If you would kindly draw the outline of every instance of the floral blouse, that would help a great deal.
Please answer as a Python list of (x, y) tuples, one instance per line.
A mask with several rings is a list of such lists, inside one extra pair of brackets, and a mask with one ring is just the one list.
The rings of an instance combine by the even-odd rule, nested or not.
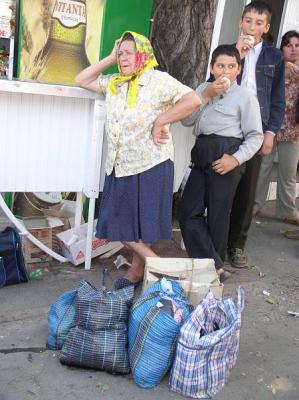
[(285, 89), (286, 107), (284, 119), (280, 130), (277, 134), (277, 141), (294, 141), (299, 139), (299, 125), (296, 121), (296, 106), (299, 99), (299, 74), (294, 75), (290, 74), (290, 70), (286, 69), (285, 82)]
[(170, 138), (167, 143), (159, 146), (154, 144), (151, 132), (155, 119), (162, 113), (168, 110), (183, 96), (193, 90), (184, 85), (166, 73), (156, 70), (147, 70), (139, 78), (139, 88), (136, 103), (134, 108), (127, 107), (127, 95), (128, 83), (121, 84), (117, 95), (112, 95), (108, 89), (109, 80), (116, 75), (101, 75), (98, 80), (99, 91), (106, 97), (106, 122), (105, 127), (108, 145), (108, 151), (106, 163), (106, 172), (109, 176), (115, 167), (115, 177), (122, 177), (137, 174), (147, 170), (160, 163), (169, 159), (173, 160), (174, 156), (173, 142), (170, 133)]

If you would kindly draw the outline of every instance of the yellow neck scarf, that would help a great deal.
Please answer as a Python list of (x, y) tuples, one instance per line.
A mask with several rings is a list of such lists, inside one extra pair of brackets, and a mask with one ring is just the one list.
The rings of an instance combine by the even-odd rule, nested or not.
[(129, 81), (128, 98), (128, 104), (129, 108), (134, 108), (137, 96), (138, 90), (139, 78), (142, 73), (147, 70), (152, 69), (158, 65), (157, 61), (154, 55), (152, 47), (149, 40), (144, 36), (131, 31), (127, 31), (122, 34), (121, 39), (122, 40), (125, 34), (129, 33), (133, 36), (135, 43), (136, 50), (135, 59), (135, 69), (131, 75), (123, 75), (120, 66), (118, 62), (119, 74), (110, 81), (108, 87), (111, 93), (114, 95), (118, 94), (118, 87), (124, 83)]

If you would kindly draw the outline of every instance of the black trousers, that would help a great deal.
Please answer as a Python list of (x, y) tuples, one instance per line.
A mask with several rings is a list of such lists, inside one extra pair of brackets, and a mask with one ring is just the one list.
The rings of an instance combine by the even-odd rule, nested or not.
[(248, 231), (251, 225), (254, 202), (257, 183), (262, 160), (262, 156), (256, 154), (253, 158), (246, 162), (245, 171), (238, 185), (232, 207), (230, 219), (230, 227), (228, 243), (228, 248), (239, 248), (244, 249), (247, 237)]
[[(211, 166), (212, 162), (222, 157), (223, 153), (230, 154), (234, 154), (241, 144), (241, 140), (236, 138), (227, 138), (215, 135), (199, 136), (192, 150), (191, 155), (193, 166), (183, 194), (180, 210), (180, 227), (188, 255), (193, 258), (214, 258), (216, 268), (221, 268), (225, 259), (229, 227), (230, 213), (236, 188), (241, 177), (243, 170), (242, 166), (236, 168), (225, 175), (220, 175), (214, 172)], [(207, 214), (205, 217), (205, 209), (207, 209)]]

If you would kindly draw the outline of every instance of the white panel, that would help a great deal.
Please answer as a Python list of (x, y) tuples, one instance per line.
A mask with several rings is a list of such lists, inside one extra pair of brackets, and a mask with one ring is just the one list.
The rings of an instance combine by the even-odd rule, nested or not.
[(280, 46), (281, 38), (283, 34), (290, 30), (299, 30), (299, 0), (285, 0), (285, 2), (283, 16), (280, 30), (279, 35), (278, 45)]
[[(32, 191), (71, 191), (76, 192), (85, 191), (88, 176), (88, 189), (97, 194), (99, 183), (100, 155), (91, 157), (93, 146), (99, 154), (101, 154), (102, 134), (97, 129), (103, 130), (103, 123), (98, 122), (94, 128), (94, 99), (23, 93), (0, 92), (0, 119), (1, 123), (0, 138), (0, 191), (5, 192)], [(95, 166), (98, 161), (98, 172)], [(97, 104), (104, 104), (101, 100)]]
[(212, 53), (214, 49), (218, 46), (221, 27), (223, 19), (223, 16), (226, 0), (218, 0), (217, 5), (216, 15), (212, 37), (210, 49), (210, 52), (208, 64), (207, 69), (206, 76), (207, 80), (210, 74), (210, 70), (209, 67)]
[(174, 177), (174, 184), (173, 191), (177, 192), (181, 184), (186, 173), (187, 169), (190, 164), (191, 156), (191, 150), (194, 145), (195, 137), (192, 133), (194, 127), (184, 127), (179, 121), (171, 126), (171, 131), (173, 135), (173, 139), (175, 152)]
[(238, 41), (239, 33), (240, 33), (239, 24), (243, 10), (245, 5), (245, 1), (235, 0), (226, 0), (222, 22), (219, 40), (219, 44), (232, 44)]

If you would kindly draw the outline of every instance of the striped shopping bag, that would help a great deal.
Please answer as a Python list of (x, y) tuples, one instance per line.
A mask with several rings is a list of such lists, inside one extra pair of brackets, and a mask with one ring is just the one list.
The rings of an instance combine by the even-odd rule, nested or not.
[(199, 304), (185, 324), (182, 326), (178, 342), (175, 359), (171, 372), (169, 381), (171, 390), (190, 397), (200, 399), (210, 399), (218, 393), (224, 386), (227, 381), (231, 369), (234, 365), (236, 361), (239, 348), (241, 321), (241, 316), (244, 306), (244, 289), (239, 287), (236, 299), (229, 298), (224, 300), (216, 299), (211, 291), (207, 293), (203, 301)]
[(159, 383), (170, 368), (174, 357), (176, 344), (180, 329), (180, 327), (190, 314), (193, 308), (184, 297), (184, 292), (179, 282), (164, 279), (165, 286), (161, 284), (162, 280), (154, 284), (147, 289), (133, 305), (129, 321), (129, 354), (130, 364), (134, 380), (139, 387), (146, 388), (151, 388), (155, 386)]
[(80, 284), (74, 306), (76, 310), (76, 317), (73, 326), (68, 333), (60, 354), (60, 358), (61, 363), (68, 365), (92, 368), (119, 374), (125, 374), (130, 372), (127, 344), (127, 327), (130, 307), (131, 307), (134, 294), (134, 287), (130, 286), (114, 291), (108, 291), (105, 287), (97, 288), (84, 280)]
[(75, 319), (75, 315), (76, 311), (74, 305), (75, 300), (77, 295), (77, 290), (72, 290), (64, 293), (56, 299), (56, 300), (51, 306), (48, 312), (48, 328), (47, 343), (47, 347), (52, 350), (56, 350), (61, 349), (69, 331), (73, 325)]

